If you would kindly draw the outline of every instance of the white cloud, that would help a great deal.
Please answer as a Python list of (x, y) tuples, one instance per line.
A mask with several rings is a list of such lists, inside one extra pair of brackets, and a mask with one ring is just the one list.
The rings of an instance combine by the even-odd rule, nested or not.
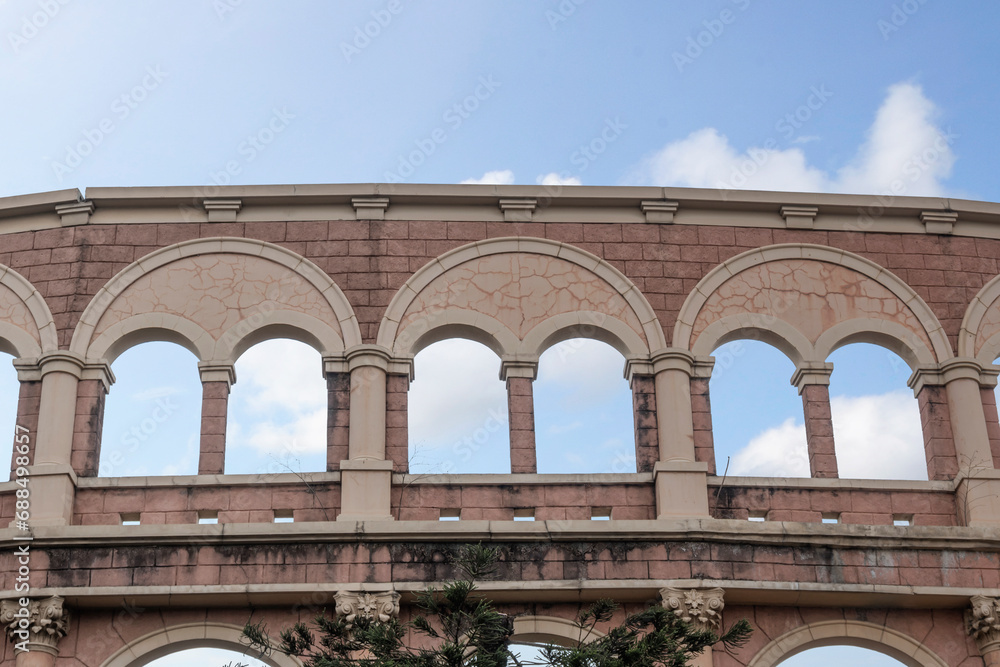
[(543, 175), (539, 175), (536, 179), (536, 183), (546, 186), (577, 186), (582, 185), (580, 178), (575, 176), (563, 176), (556, 172), (551, 172)]
[(566, 408), (575, 410), (604, 405), (614, 395), (627, 386), (623, 378), (624, 358), (618, 351), (604, 343), (589, 339), (571, 339), (557, 344), (543, 353), (540, 359), (538, 377), (535, 383), (536, 391), (544, 391), (550, 387), (566, 393)]
[(500, 185), (509, 185), (514, 184), (514, 173), (510, 170), (495, 170), (486, 172), (481, 178), (472, 178), (461, 181), (461, 184), (477, 184)]
[[(899, 83), (890, 87), (865, 140), (849, 163), (833, 175), (809, 164), (801, 148), (778, 148), (774, 139), (740, 153), (716, 128), (704, 128), (668, 145), (645, 160), (629, 180), (657, 185), (731, 189), (741, 189), (940, 196), (946, 191), (941, 182), (949, 176), (955, 157), (950, 145), (950, 136), (933, 122), (939, 112), (919, 86), (911, 83)], [(801, 136), (795, 143), (810, 142), (814, 137)]]
[[(831, 400), (839, 475), (843, 478), (878, 479), (927, 479), (919, 412), (915, 400), (906, 390), (877, 395), (856, 397), (834, 396)], [(777, 427), (770, 428), (755, 437), (735, 455), (729, 470), (730, 475), (782, 477), (809, 477), (809, 472), (804, 425), (790, 418)]]

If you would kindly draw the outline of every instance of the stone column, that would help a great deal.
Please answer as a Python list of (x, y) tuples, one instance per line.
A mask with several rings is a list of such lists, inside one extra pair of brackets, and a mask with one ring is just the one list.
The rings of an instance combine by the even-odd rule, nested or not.
[(375, 520), (392, 520), (390, 505), (392, 462), (385, 459), (386, 447), (386, 380), (391, 358), (388, 350), (376, 345), (359, 345), (346, 351), (346, 359), (351, 378), (350, 401), (350, 421), (348, 443), (348, 459), (341, 461), (341, 513), (337, 520), (352, 521)]
[(70, 352), (60, 351), (43, 355), (39, 360), (41, 387), (39, 409), (38, 432), (30, 435), (35, 439), (34, 457), (30, 468), (32, 493), (30, 526), (50, 526), (67, 525), (71, 523), (77, 475), (71, 464), (78, 384), (85, 366), (82, 359)]
[(1000, 598), (977, 595), (970, 599), (971, 608), (966, 611), (966, 630), (975, 641), (986, 667), (1000, 667)]
[(68, 610), (64, 607), (62, 597), (55, 596), (50, 598), (39, 600), (24, 598), (6, 599), (0, 602), (0, 621), (6, 628), (9, 641), (15, 645), (15, 667), (54, 667), (59, 651), (58, 642), (67, 634), (69, 618)]
[[(718, 636), (722, 631), (722, 613), (724, 609), (724, 592), (723, 588), (703, 589), (679, 589), (667, 587), (660, 591), (663, 606), (672, 611), (683, 621), (691, 625), (698, 631), (709, 631)], [(695, 667), (713, 667), (712, 648), (708, 647), (690, 663)]]
[(928, 384), (944, 385), (958, 468), (956, 496), (965, 522), (971, 526), (1000, 525), (1000, 472), (994, 468), (980, 388), (991, 384), (996, 376), (985, 371), (979, 362), (971, 358), (952, 358), (933, 368), (919, 368), (908, 381), (917, 395)]
[(838, 469), (835, 449), (832, 417), (828, 389), (833, 368), (833, 363), (817, 362), (804, 362), (796, 368), (790, 383), (795, 386), (802, 398), (810, 473), (812, 478), (838, 478)]
[[(28, 444), (29, 460), (34, 460), (34, 453), (35, 439), (29, 434), (37, 434), (40, 397), (41, 391), (41, 374), (38, 366), (33, 359), (28, 363), (20, 359), (15, 359), (14, 363), (19, 383), (19, 391), (16, 415), (16, 425), (27, 429), (29, 436), (27, 443), (15, 443), (16, 445), (12, 452), (10, 480), (15, 480), (16, 461), (24, 455), (18, 451), (18, 444)], [(15, 434), (9, 434), (3, 437), (15, 438)], [(18, 436), (24, 432), (19, 430)]]
[(203, 389), (200, 435), (200, 451), (198, 467), (198, 475), (224, 475), (228, 402), (231, 386), (236, 381), (235, 370), (233, 365), (199, 362), (198, 367)]
[(533, 382), (537, 376), (537, 362), (505, 361), (501, 362), (500, 379), (506, 381), (507, 393), (511, 473), (528, 473), (533, 474), (537, 472), (537, 464), (533, 396)]
[(642, 366), (652, 366), (648, 370), (654, 375), (659, 453), (659, 460), (654, 468), (654, 475), (658, 518), (709, 517), (707, 478), (707, 464), (695, 461), (695, 452), (690, 383), (696, 361), (688, 351), (669, 347), (653, 354), (649, 364), (628, 363), (626, 369), (627, 378), (631, 381), (632, 373), (648, 374)]
[(349, 369), (345, 358), (324, 357), (324, 373), (327, 383), (327, 454), (326, 471), (339, 470), (340, 462), (349, 457), (350, 393), (351, 385)]
[(88, 364), (84, 367), (81, 378), (77, 386), (77, 396), (71, 457), (71, 463), (77, 475), (92, 477), (98, 475), (102, 441), (104, 412), (107, 395), (115, 379), (110, 366), (103, 364)]

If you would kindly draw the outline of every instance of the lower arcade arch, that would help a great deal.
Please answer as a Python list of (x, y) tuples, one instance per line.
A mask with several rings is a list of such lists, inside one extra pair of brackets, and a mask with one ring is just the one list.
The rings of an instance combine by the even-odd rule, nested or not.
[[(224, 649), (241, 656), (247, 648), (241, 641), (243, 628), (233, 625), (218, 623), (190, 623), (160, 629), (146, 635), (121, 648), (101, 664), (100, 667), (144, 667), (148, 665), (155, 666), (157, 660), (179, 652), (201, 648)], [(302, 662), (296, 658), (275, 652), (268, 656), (255, 657), (259, 664), (263, 664), (269, 667), (302, 667)]]

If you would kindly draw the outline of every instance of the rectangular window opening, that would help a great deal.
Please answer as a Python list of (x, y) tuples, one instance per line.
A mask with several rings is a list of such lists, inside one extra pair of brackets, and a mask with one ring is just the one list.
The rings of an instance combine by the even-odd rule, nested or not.
[(274, 523), (294, 523), (293, 510), (274, 510)]
[(840, 524), (840, 512), (827, 512), (822, 514), (822, 523), (827, 524)]
[(913, 515), (907, 514), (894, 514), (892, 518), (894, 526), (913, 526)]
[(754, 522), (765, 522), (767, 513), (766, 511), (758, 510), (750, 510), (748, 516), (748, 520)]
[(198, 512), (198, 524), (218, 524), (218, 511), (210, 510), (203, 510)]
[(593, 507), (591, 510), (591, 520), (596, 521), (607, 521), (611, 519), (611, 515), (612, 509), (609, 507)]
[(534, 508), (514, 508), (513, 519), (515, 521), (535, 521), (534, 512)]
[(439, 520), (442, 521), (460, 521), (460, 509), (441, 509), (440, 511)]
[(120, 513), (121, 525), (140, 525), (140, 513)]

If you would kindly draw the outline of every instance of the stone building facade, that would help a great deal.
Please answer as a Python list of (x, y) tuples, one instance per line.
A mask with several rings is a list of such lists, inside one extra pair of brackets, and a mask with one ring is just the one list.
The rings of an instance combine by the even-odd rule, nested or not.
[[(192, 646), (238, 647), (239, 631), (251, 611), (273, 628), (311, 617), (324, 605), (344, 613), (410, 616), (413, 593), (452, 575), (446, 557), (462, 543), (483, 541), (505, 547), (501, 572), (483, 588), (515, 621), (517, 640), (567, 642), (577, 638), (571, 621), (584, 601), (610, 595), (631, 612), (656, 599), (709, 629), (745, 616), (756, 630), (746, 648), (702, 656), (698, 665), (769, 667), (813, 646), (842, 643), (881, 650), (911, 667), (1000, 665), (1000, 427), (994, 395), (1000, 346), (1000, 204), (920, 198), (604, 187), (318, 185), (205, 188), (99, 188), (0, 198), (0, 350), (14, 355), (20, 386), (12, 480), (0, 485), (0, 616), (8, 632), (3, 665), (137, 667), (167, 653)], [(511, 475), (411, 475), (407, 468), (407, 396), (414, 354), (433, 342), (458, 336), (481, 342), (498, 354), (509, 394)], [(326, 472), (259, 476), (224, 474), (227, 402), (239, 354), (260, 341), (277, 337), (301, 340), (321, 352), (329, 397)], [(636, 473), (537, 475), (532, 390), (541, 352), (576, 336), (602, 340), (621, 352), (634, 398)], [(125, 349), (154, 339), (179, 343), (197, 356), (204, 391), (197, 476), (120, 478), (98, 476), (104, 402), (115, 381), (110, 365)], [(804, 410), (811, 475), (809, 479), (721, 478), (715, 469), (708, 387), (717, 346), (741, 338), (764, 340), (790, 357)], [(830, 353), (853, 341), (875, 343), (896, 352), (913, 371), (909, 383), (918, 399), (929, 481), (840, 480), (829, 405)], [(591, 521), (596, 508), (610, 508), (610, 521)], [(216, 526), (197, 523), (204, 512), (218, 513)], [(297, 664), (273, 655), (273, 665)], [(438, 521), (456, 511), (461, 521)]]

